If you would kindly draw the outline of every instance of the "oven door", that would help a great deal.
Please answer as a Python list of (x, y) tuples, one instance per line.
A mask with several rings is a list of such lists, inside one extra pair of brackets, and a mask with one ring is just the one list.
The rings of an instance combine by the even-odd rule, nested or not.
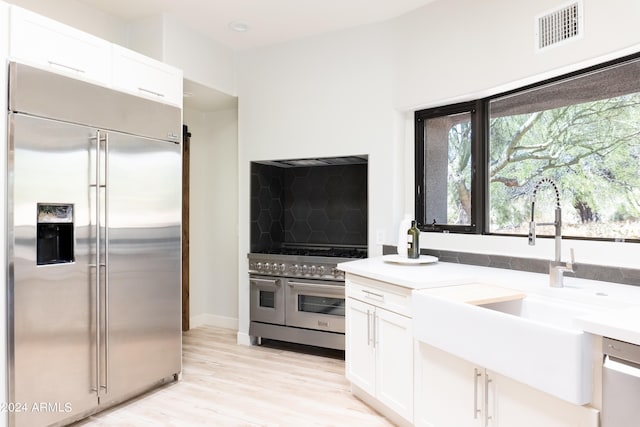
[(345, 288), (343, 282), (324, 282), (320, 281), (287, 279), (286, 292), (286, 325), (290, 326), (341, 333), (345, 333)]
[(250, 320), (260, 322), (284, 325), (285, 321), (285, 301), (284, 290), (282, 285), (283, 279), (270, 277), (260, 277), (250, 276)]

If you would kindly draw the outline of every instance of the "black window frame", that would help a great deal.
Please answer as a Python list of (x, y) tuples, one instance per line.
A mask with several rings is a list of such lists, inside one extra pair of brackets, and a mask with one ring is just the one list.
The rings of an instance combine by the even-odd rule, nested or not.
[[(415, 216), (417, 227), (423, 231), (450, 232), (456, 233), (479, 234), (486, 230), (486, 225), (482, 223), (486, 217), (485, 189), (487, 185), (486, 179), (487, 139), (486, 127), (482, 122), (486, 120), (486, 103), (483, 99), (422, 110), (415, 112)], [(471, 117), (471, 207), (470, 225), (439, 224), (431, 222), (425, 217), (426, 211), (424, 188), (427, 186), (425, 170), (426, 166), (425, 143), (425, 120), (463, 113), (469, 113)]]
[[(415, 207), (415, 215), (417, 226), (421, 231), (523, 237), (519, 234), (491, 233), (490, 228), (488, 167), (489, 149), (489, 105), (492, 100), (514, 94), (522, 93), (546, 85), (584, 75), (633, 60), (640, 60), (640, 51), (632, 54), (581, 69), (520, 87), (479, 99), (415, 111), (414, 115), (415, 145), (415, 183), (414, 187)], [(425, 171), (425, 146), (424, 123), (426, 119), (461, 113), (472, 112), (472, 170), (471, 180), (472, 204), (471, 225), (431, 224), (425, 216), (426, 210), (423, 188), (427, 185)], [(622, 239), (611, 237), (593, 237), (567, 236), (563, 235), (563, 239), (597, 241), (618, 241), (640, 243), (640, 239)]]

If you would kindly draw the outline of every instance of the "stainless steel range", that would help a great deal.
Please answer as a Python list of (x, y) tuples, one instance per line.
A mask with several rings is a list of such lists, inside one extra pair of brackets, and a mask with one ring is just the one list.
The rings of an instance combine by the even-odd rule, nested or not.
[(366, 258), (366, 248), (358, 247), (286, 247), (271, 251), (276, 253), (249, 253), (250, 299), (250, 335), (261, 339), (266, 338), (336, 349), (344, 350), (345, 314), (345, 298), (344, 273), (336, 268), (337, 264), (358, 258)]
[(336, 269), (337, 264), (367, 255), (368, 215), (367, 192), (368, 172), (367, 155), (340, 157), (251, 162), (251, 241), (249, 259), (250, 303), (250, 335), (260, 340), (265, 338), (344, 350), (345, 314), (344, 274)]

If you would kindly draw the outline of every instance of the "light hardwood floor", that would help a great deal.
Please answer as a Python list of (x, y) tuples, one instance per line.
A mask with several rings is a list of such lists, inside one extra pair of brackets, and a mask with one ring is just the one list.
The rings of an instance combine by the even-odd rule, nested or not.
[(73, 425), (86, 427), (165, 426), (185, 427), (190, 426), (371, 426), (393, 426), (391, 423), (351, 395), (344, 373), (343, 353), (273, 342), (251, 347), (237, 345), (235, 331), (201, 326), (183, 334), (183, 375), (181, 380), (164, 386), (126, 403), (88, 418)]

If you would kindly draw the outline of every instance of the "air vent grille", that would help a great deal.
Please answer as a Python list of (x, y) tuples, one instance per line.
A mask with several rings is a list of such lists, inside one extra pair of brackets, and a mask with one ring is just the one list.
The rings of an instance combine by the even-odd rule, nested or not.
[(582, 11), (581, 2), (575, 2), (553, 11), (545, 14), (537, 18), (537, 45), (538, 49), (544, 49), (575, 38), (582, 35)]

